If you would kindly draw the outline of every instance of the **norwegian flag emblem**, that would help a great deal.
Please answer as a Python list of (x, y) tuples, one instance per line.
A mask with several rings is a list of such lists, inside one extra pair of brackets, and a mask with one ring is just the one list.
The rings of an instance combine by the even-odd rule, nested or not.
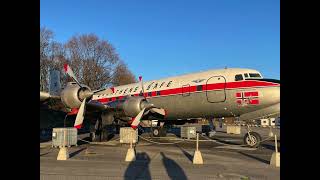
[(259, 95), (258, 91), (251, 91), (249, 92), (237, 92), (236, 95), (237, 100), (236, 101), (238, 105), (244, 106), (249, 104), (254, 105), (260, 104), (259, 103)]

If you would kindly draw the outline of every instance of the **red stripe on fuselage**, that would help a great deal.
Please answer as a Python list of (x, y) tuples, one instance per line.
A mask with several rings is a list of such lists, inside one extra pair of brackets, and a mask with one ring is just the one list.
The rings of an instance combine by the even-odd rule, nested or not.
[[(197, 91), (197, 86), (183, 87), (176, 88), (170, 89), (160, 90), (160, 95), (155, 94), (158, 91), (152, 91), (150, 96), (149, 92), (145, 92), (144, 95), (146, 97), (159, 97), (163, 96), (181, 94), (191, 92), (189, 93), (196, 92), (204, 92), (208, 90), (221, 90), (225, 88), (228, 89), (244, 88), (265, 87), (280, 86), (280, 84), (268, 82), (247, 80), (249, 81), (247, 81), (231, 82), (202, 85), (202, 88), (203, 87), (201, 91)], [(108, 98), (102, 98), (97, 100), (102, 103), (111, 102)], [(245, 96), (258, 96), (258, 92), (249, 92), (249, 94), (245, 94)], [(116, 101), (116, 97), (112, 97), (112, 101)], [(241, 97), (241, 94), (236, 94), (236, 97)], [(139, 92), (133, 95), (135, 96), (139, 96)], [(118, 96), (119, 99), (121, 99), (125, 96)]]

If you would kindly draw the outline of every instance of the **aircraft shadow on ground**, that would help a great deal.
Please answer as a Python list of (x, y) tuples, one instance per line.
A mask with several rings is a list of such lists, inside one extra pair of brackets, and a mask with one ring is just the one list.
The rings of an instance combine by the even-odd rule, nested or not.
[(149, 168), (150, 158), (147, 153), (141, 152), (143, 153), (137, 153), (136, 156), (136, 160), (129, 163), (129, 164), (125, 172), (124, 177), (125, 180), (141, 179), (152, 180)]
[(165, 156), (163, 152), (160, 152), (160, 153), (162, 157), (162, 161), (169, 177), (173, 180), (177, 179), (182, 180), (187, 180), (187, 177), (183, 169), (173, 160)]
[(75, 156), (87, 148), (85, 147), (83, 148), (82, 148), (76, 151), (69, 154), (70, 159), (71, 158)]
[(268, 164), (271, 162), (269, 161), (258, 157), (242, 152), (238, 152), (238, 153), (243, 155), (257, 160), (264, 163)]
[[(131, 162), (130, 163), (127, 168), (124, 175), (124, 179), (126, 180), (139, 179), (143, 179), (150, 180), (152, 179), (150, 171), (149, 166), (151, 160), (147, 153), (141, 152), (143, 153), (137, 153), (136, 156), (136, 160)], [(162, 162), (170, 179), (177, 179), (186, 180), (187, 178), (182, 168), (173, 160), (165, 156), (163, 152), (160, 152), (160, 153), (162, 157)]]
[(182, 148), (180, 146), (176, 145), (183, 153), (192, 163), (193, 161), (193, 156)]

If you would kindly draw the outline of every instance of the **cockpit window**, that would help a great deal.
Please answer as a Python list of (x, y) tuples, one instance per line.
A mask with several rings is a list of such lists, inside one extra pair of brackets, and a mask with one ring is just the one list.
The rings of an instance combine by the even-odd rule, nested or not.
[(257, 73), (249, 73), (249, 75), (251, 78), (255, 78), (259, 77), (260, 79), (261, 75)]
[(243, 78), (242, 74), (237, 74), (239, 75), (235, 75), (235, 81), (239, 81), (244, 79)]

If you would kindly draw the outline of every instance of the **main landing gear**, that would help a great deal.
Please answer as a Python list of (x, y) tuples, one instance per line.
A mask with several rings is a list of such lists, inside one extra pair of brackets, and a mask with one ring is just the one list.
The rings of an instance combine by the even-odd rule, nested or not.
[(102, 117), (97, 118), (97, 120), (91, 123), (90, 128), (90, 140), (93, 142), (99, 142), (107, 140), (111, 139), (110, 138), (113, 134), (112, 132), (115, 126), (114, 127), (113, 121), (114, 123), (114, 118), (112, 114), (107, 114), (105, 115), (100, 116)]
[(153, 137), (166, 137), (167, 131), (165, 127), (164, 126), (164, 122), (159, 122), (159, 120), (156, 127), (152, 127), (152, 126), (151, 124), (151, 129)]

